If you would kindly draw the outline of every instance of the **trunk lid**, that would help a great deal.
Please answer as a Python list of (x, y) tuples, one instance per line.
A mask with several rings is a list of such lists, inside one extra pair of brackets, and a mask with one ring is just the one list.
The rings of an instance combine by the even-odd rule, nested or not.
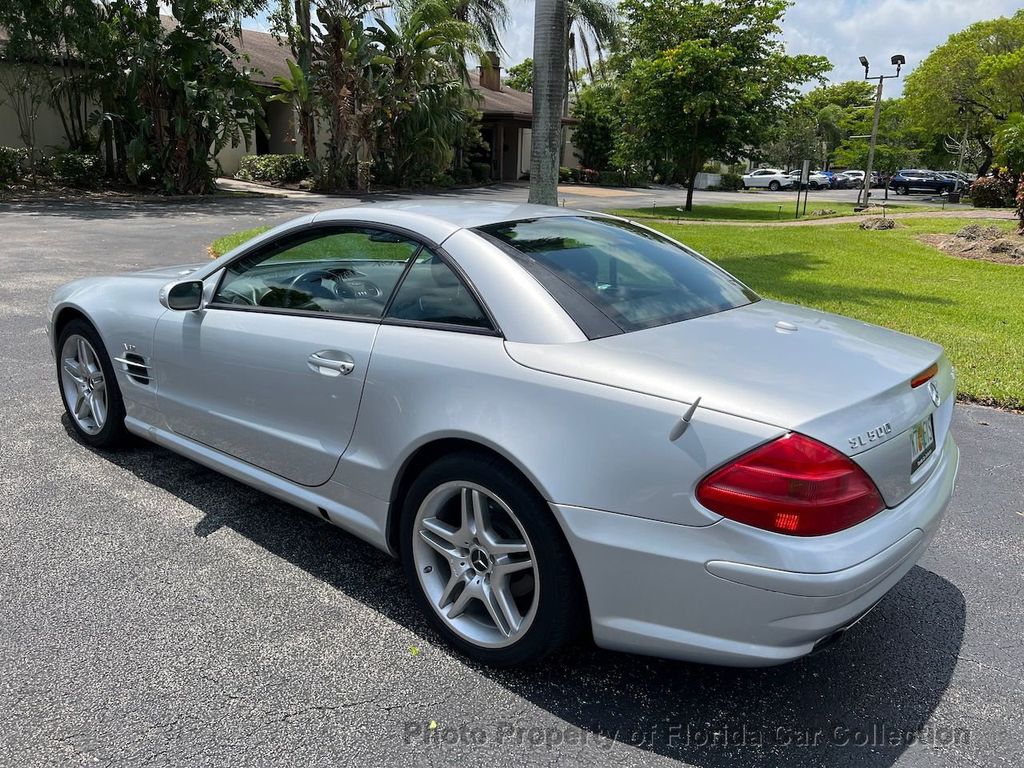
[[(747, 306), (677, 323), (591, 341), (556, 345), (507, 343), (509, 353), (520, 365), (688, 403), (700, 396), (700, 407), (721, 411), (805, 434), (851, 456), (872, 476), (889, 506), (900, 502), (930, 475), (945, 439), (952, 413), (953, 375), (940, 346), (904, 334), (844, 317), (763, 299)], [(936, 450), (931, 458), (912, 469), (911, 430), (932, 416)], [(910, 380), (937, 361), (940, 369), (933, 380), (940, 405), (935, 404), (928, 384), (911, 389)]]

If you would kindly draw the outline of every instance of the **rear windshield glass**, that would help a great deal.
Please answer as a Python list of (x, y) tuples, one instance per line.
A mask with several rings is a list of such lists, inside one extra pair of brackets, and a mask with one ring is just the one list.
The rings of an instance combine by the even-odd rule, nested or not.
[[(480, 229), (554, 274), (623, 331), (633, 331), (715, 313), (752, 303), (759, 297), (734, 278), (701, 257), (653, 233), (625, 222), (584, 217), (560, 216), (488, 225)], [(574, 315), (573, 307), (561, 302), (570, 315)]]

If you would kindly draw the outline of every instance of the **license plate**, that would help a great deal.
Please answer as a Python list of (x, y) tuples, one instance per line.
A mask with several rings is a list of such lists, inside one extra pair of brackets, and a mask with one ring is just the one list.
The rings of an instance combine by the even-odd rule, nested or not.
[(935, 447), (935, 441), (932, 414), (915, 425), (911, 430), (912, 455), (911, 474), (915, 473), (926, 461), (933, 452)]

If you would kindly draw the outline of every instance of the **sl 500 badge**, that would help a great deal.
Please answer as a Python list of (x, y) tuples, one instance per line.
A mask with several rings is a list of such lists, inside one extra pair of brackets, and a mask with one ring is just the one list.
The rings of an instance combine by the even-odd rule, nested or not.
[(887, 422), (877, 427), (872, 428), (863, 433), (848, 439), (851, 450), (864, 447), (892, 433), (891, 423)]

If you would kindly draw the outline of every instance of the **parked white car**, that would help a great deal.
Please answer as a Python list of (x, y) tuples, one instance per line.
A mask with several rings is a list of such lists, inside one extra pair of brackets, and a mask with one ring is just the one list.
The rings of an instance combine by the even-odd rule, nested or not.
[(751, 188), (767, 188), (773, 191), (791, 187), (795, 185), (796, 181), (785, 172), (779, 169), (761, 168), (742, 176), (744, 189)]
[[(830, 180), (828, 176), (819, 171), (809, 171), (808, 184), (809, 188), (813, 190), (824, 189), (828, 189), (831, 185)], [(802, 172), (800, 169), (792, 171), (788, 174), (795, 184), (799, 183)]]

